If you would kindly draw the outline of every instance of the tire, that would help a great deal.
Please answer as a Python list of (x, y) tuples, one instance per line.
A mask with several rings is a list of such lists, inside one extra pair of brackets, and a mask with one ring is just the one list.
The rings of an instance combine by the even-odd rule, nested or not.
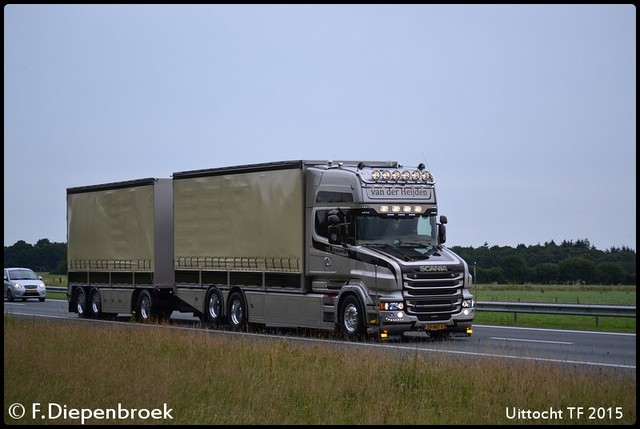
[(143, 323), (147, 323), (151, 321), (152, 317), (152, 302), (151, 295), (149, 291), (143, 290), (139, 296), (137, 305), (136, 310), (137, 311), (136, 316), (138, 321)]
[(75, 302), (76, 304), (76, 311), (80, 318), (84, 318), (88, 317), (88, 306), (86, 293), (83, 288), (78, 288), (76, 294)]
[(365, 335), (364, 311), (358, 297), (354, 295), (348, 295), (342, 302), (340, 306), (339, 315), (340, 330), (345, 337), (349, 340), (363, 339)]
[(15, 299), (12, 292), (10, 288), (7, 288), (6, 293), (6, 295), (7, 301), (12, 302), (14, 302)]
[(230, 326), (232, 330), (237, 332), (246, 330), (247, 324), (247, 318), (246, 307), (244, 299), (240, 292), (235, 292), (231, 294), (228, 303), (228, 317)]
[(223, 321), (223, 302), (222, 297), (220, 293), (217, 288), (213, 287), (208, 291), (205, 301), (204, 314), (204, 322), (212, 327), (215, 327), (221, 325)]
[(39, 299), (40, 302), (44, 302), (46, 298), (42, 297), (40, 298)]
[(98, 318), (102, 317), (101, 298), (100, 293), (98, 289), (92, 289), (90, 296), (89, 307), (90, 317), (98, 319)]

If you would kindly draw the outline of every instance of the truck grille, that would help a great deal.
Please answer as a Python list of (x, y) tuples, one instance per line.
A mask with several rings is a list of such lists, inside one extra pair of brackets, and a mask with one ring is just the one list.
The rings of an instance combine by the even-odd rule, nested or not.
[(419, 321), (427, 322), (446, 321), (450, 319), (452, 314), (460, 312), (462, 308), (462, 304), (464, 281), (464, 276), (462, 272), (450, 272), (416, 273), (403, 273), (404, 289), (403, 293), (407, 308), (405, 313), (417, 317)]

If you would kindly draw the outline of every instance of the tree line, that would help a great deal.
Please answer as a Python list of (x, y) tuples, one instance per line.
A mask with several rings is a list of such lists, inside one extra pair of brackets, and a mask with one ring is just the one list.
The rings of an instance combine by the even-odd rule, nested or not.
[(508, 246), (504, 247), (496, 246), (489, 247), (487, 243), (478, 248), (452, 246), (451, 250), (459, 254), (468, 264), (472, 273), (476, 273), (476, 281), (480, 284), (496, 283), (501, 284), (569, 284), (636, 285), (636, 251), (626, 247), (617, 248), (613, 247), (604, 251), (597, 249), (586, 239), (574, 241), (564, 241), (558, 245), (553, 241), (547, 243), (527, 246), (520, 244), (515, 248)]
[[(585, 239), (581, 239), (574, 241), (564, 241), (558, 245), (552, 241), (536, 245), (527, 246), (520, 244), (515, 248), (508, 246), (490, 246), (486, 243), (479, 248), (451, 246), (451, 250), (459, 254), (468, 264), (471, 272), (476, 278), (476, 283), (521, 284), (529, 283), (540, 284), (571, 284), (636, 285), (636, 251), (626, 247), (598, 250)], [(37, 272), (48, 272), (54, 274), (67, 274), (67, 244), (51, 242), (47, 239), (40, 239), (34, 246), (21, 240), (10, 246), (4, 246), (4, 267), (14, 266), (30, 268)]]

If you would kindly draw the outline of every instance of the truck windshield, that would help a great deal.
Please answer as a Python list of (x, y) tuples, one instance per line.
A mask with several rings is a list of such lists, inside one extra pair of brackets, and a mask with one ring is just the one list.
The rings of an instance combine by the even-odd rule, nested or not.
[(380, 217), (360, 215), (356, 217), (356, 223), (355, 245), (390, 245), (400, 247), (435, 247), (437, 243), (437, 234), (436, 215), (408, 218)]

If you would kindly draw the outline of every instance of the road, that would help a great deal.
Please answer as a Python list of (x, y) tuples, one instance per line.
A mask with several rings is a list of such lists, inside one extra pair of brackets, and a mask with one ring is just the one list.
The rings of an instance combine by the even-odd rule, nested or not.
[[(359, 343), (360, 346), (375, 347), (440, 354), (463, 358), (490, 357), (497, 359), (529, 361), (544, 361), (589, 367), (616, 368), (636, 372), (636, 334), (580, 331), (475, 325), (473, 336), (456, 337), (441, 341), (416, 338), (410, 341), (393, 341), (378, 343)], [(125, 317), (113, 321), (96, 321), (81, 319), (75, 314), (67, 311), (67, 301), (50, 299), (44, 302), (30, 301), (4, 302), (4, 313), (18, 316), (76, 320), (83, 323), (132, 323)], [(254, 335), (258, 337), (283, 338), (283, 334), (301, 341), (319, 341), (343, 344), (347, 341), (337, 341), (328, 335), (297, 335), (295, 330), (281, 331), (270, 329), (262, 333), (233, 333), (223, 329), (206, 329), (213, 334), (236, 335)], [(173, 312), (171, 325), (178, 329), (202, 329), (198, 319), (189, 314)]]

